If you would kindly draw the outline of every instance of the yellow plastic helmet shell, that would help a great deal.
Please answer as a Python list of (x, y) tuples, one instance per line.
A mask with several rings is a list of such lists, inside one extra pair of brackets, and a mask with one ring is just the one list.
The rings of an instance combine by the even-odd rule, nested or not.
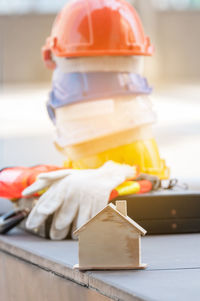
[(85, 158), (73, 161), (69, 160), (65, 162), (65, 167), (70, 167), (80, 169), (97, 168), (101, 166), (106, 162), (110, 160), (120, 163), (123, 163), (131, 165), (138, 165), (140, 169), (140, 172), (149, 174), (157, 176), (161, 179), (168, 179), (170, 175), (170, 170), (166, 165), (165, 161), (160, 158), (158, 147), (155, 139), (144, 140), (136, 141), (130, 144), (121, 146), (113, 149), (108, 150), (98, 154)]

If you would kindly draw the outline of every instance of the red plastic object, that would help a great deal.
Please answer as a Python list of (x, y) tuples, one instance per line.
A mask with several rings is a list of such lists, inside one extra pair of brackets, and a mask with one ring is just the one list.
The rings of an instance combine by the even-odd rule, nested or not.
[(140, 189), (139, 194), (147, 193), (151, 191), (152, 191), (153, 187), (153, 186), (152, 182), (151, 182), (147, 180), (140, 180), (142, 181), (138, 181), (139, 185), (140, 185)]
[(117, 190), (115, 189), (113, 190), (112, 191), (110, 195), (109, 201), (111, 201), (117, 197), (119, 196), (119, 194)]
[(31, 168), (25, 167), (21, 167), (7, 168), (3, 169), (0, 173), (0, 197), (9, 199), (13, 200), (18, 199), (22, 197), (22, 193), (24, 189), (32, 184), (36, 181), (37, 177), (40, 173), (44, 173), (61, 169), (61, 168), (54, 166), (38, 165), (40, 166), (30, 167)]
[(76, 0), (68, 3), (58, 15), (53, 25), (51, 36), (48, 38), (44, 49), (47, 49), (57, 56), (62, 57), (75, 57), (92, 56), (115, 55), (137, 55), (148, 56), (153, 54), (154, 48), (151, 44), (149, 38), (145, 35), (142, 24), (138, 15), (133, 6), (124, 0)]
[(42, 53), (43, 59), (47, 68), (53, 70), (56, 68), (56, 64), (52, 59), (52, 54), (50, 49), (44, 46), (42, 49)]

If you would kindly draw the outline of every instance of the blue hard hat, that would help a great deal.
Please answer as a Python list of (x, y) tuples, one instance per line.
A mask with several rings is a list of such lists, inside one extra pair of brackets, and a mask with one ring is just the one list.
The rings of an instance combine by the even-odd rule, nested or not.
[(147, 80), (138, 74), (125, 72), (99, 72), (77, 73), (64, 73), (57, 69), (54, 72), (52, 89), (47, 106), (48, 112), (51, 119), (55, 122), (55, 109), (68, 105), (84, 101), (88, 101), (107, 98), (116, 96), (129, 95), (134, 95), (149, 94), (152, 92), (152, 88), (148, 84)]

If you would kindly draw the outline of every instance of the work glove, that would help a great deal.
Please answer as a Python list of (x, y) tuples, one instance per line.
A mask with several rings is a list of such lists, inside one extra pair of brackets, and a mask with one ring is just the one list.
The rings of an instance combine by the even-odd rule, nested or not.
[(32, 195), (45, 189), (47, 189), (45, 193), (41, 196), (29, 216), (26, 223), (26, 228), (31, 229), (38, 228), (50, 215), (54, 214), (50, 232), (50, 238), (53, 240), (62, 240), (68, 235), (71, 225), (73, 222), (72, 232), (80, 227), (95, 215), (107, 205), (112, 190), (128, 179), (132, 179), (136, 177), (136, 168), (123, 164), (119, 164), (109, 161), (99, 168), (98, 169), (78, 170), (69, 169), (46, 173), (39, 175), (37, 181), (22, 192), (24, 196)]

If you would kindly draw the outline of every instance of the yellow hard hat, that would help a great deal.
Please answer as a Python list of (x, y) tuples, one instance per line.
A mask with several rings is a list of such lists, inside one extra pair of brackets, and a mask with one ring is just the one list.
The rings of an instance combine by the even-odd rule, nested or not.
[(84, 158), (76, 160), (69, 160), (65, 162), (65, 167), (69, 167), (81, 169), (93, 168), (97, 168), (101, 166), (106, 162), (110, 160), (120, 163), (123, 163), (131, 165), (138, 165), (140, 169), (140, 172), (149, 174), (157, 176), (161, 179), (168, 179), (170, 175), (170, 170), (166, 165), (165, 161), (160, 158), (158, 147), (155, 139), (149, 139), (145, 140), (136, 141), (127, 145), (122, 146), (112, 149)]

